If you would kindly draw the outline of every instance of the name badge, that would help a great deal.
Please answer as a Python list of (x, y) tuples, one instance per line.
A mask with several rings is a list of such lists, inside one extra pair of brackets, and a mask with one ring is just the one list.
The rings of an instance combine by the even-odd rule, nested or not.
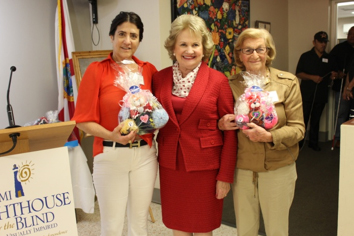
[(279, 100), (278, 96), (276, 91), (270, 91), (268, 92), (269, 94), (270, 99), (271, 98), (273, 103), (280, 101)]
[(324, 63), (328, 63), (328, 58), (322, 58), (322, 62)]

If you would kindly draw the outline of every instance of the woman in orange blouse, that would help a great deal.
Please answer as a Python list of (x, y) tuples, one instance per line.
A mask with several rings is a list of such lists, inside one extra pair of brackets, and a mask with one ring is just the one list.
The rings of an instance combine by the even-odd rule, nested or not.
[(143, 68), (142, 72), (144, 79), (141, 89), (151, 90), (151, 82), (152, 76), (157, 70), (152, 64), (138, 60), (134, 55), (143, 37), (143, 24), (139, 16), (132, 12), (122, 12), (113, 19), (109, 33), (113, 47), (113, 52), (104, 61), (91, 63), (87, 69), (80, 85), (75, 114), (73, 118), (77, 123), (77, 127), (87, 133), (94, 135), (93, 153), (94, 157), (93, 178), (100, 209), (101, 221), (101, 236), (116, 235), (122, 235), (126, 208), (128, 215), (128, 236), (142, 236), (147, 235), (147, 219), (149, 205), (151, 201), (157, 170), (156, 150), (153, 144), (153, 133), (140, 136), (133, 132), (123, 137), (120, 132), (122, 125), (118, 125), (118, 114), (121, 108), (119, 104), (126, 92), (114, 85), (117, 73), (111, 66), (124, 60), (132, 60), (139, 66)]

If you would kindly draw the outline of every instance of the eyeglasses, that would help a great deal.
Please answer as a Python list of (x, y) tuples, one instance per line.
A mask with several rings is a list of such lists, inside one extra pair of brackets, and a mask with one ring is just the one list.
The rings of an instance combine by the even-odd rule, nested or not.
[(244, 54), (249, 55), (253, 54), (255, 50), (258, 54), (264, 54), (270, 49), (266, 47), (261, 47), (259, 48), (254, 49), (250, 48), (242, 48), (237, 51), (241, 51)]

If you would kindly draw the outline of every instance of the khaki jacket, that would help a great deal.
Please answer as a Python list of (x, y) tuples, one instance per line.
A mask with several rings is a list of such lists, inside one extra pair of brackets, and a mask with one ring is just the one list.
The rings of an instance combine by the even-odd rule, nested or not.
[[(278, 101), (273, 102), (278, 116), (278, 122), (270, 131), (273, 138), (273, 143), (267, 143), (253, 142), (248, 139), (242, 131), (237, 131), (238, 140), (237, 163), (237, 168), (241, 169), (250, 170), (256, 172), (262, 172), (270, 170), (274, 170), (287, 165), (294, 163), (298, 156), (299, 151), (298, 142), (304, 138), (305, 128), (303, 116), (302, 101), (299, 84), (297, 77), (291, 73), (278, 70), (273, 68), (269, 68), (270, 74), (263, 89), (270, 92), (276, 90)], [(239, 73), (229, 78), (229, 83), (236, 101), (243, 93), (246, 87), (243, 83), (244, 79)]]

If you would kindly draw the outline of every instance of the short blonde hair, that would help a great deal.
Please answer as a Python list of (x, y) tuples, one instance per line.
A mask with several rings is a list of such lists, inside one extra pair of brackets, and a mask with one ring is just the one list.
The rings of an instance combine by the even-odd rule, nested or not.
[(208, 59), (211, 54), (214, 44), (211, 37), (211, 34), (207, 28), (205, 23), (203, 19), (197, 16), (193, 15), (186, 15), (186, 14), (178, 17), (173, 21), (171, 26), (170, 33), (168, 37), (165, 41), (165, 45), (164, 45), (168, 52), (170, 58), (175, 62), (176, 58), (173, 54), (177, 37), (183, 30), (188, 29), (196, 35), (200, 35), (202, 37), (203, 53), (204, 55), (202, 59), (204, 61)]
[(265, 46), (268, 48), (266, 62), (266, 66), (269, 67), (274, 59), (276, 55), (276, 51), (274, 42), (273, 38), (270, 33), (266, 30), (264, 29), (253, 28), (249, 28), (245, 30), (244, 30), (239, 36), (235, 44), (234, 49), (235, 64), (242, 70), (246, 69), (243, 63), (240, 59), (240, 53), (242, 53), (240, 50), (242, 47), (245, 40), (250, 38), (255, 39), (263, 38), (265, 42)]

